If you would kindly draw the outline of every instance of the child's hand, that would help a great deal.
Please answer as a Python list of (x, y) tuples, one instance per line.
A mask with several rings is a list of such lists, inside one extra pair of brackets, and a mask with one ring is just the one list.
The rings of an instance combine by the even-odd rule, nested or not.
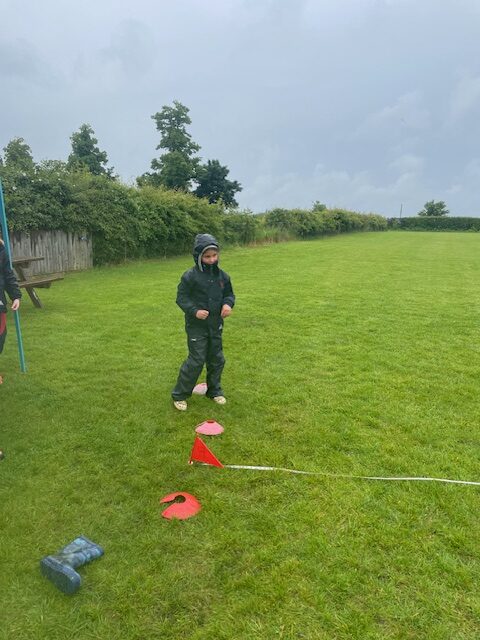
[(17, 299), (13, 300), (11, 308), (13, 311), (17, 311), (19, 309), (20, 303), (20, 299)]
[(221, 311), (221, 317), (224, 318), (225, 318), (231, 315), (232, 309), (229, 305), (225, 304), (224, 304)]
[(209, 311), (207, 310), (198, 310), (196, 313), (196, 318), (200, 319), (201, 320), (205, 320), (209, 315)]

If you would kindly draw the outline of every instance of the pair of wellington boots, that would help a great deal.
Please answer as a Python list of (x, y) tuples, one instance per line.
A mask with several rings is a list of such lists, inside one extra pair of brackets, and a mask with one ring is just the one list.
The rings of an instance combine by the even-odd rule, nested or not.
[(83, 536), (79, 536), (69, 544), (55, 554), (43, 558), (40, 562), (41, 573), (55, 584), (55, 586), (64, 593), (69, 594), (75, 593), (81, 586), (81, 577), (75, 569), (103, 555), (104, 551), (101, 547)]

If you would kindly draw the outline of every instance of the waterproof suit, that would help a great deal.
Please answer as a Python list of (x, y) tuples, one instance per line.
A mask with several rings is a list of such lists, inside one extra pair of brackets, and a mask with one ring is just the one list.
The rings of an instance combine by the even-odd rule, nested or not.
[[(176, 302), (184, 312), (188, 346), (188, 357), (181, 366), (176, 385), (171, 394), (174, 400), (184, 400), (190, 396), (205, 363), (207, 374), (207, 396), (212, 398), (223, 395), (221, 387), (221, 376), (225, 363), (222, 347), (223, 320), (220, 313), (224, 304), (234, 307), (235, 299), (229, 275), (218, 268), (218, 262), (212, 265), (202, 264), (202, 255), (209, 249), (220, 249), (217, 240), (210, 234), (198, 234), (195, 239), (193, 254), (195, 266), (184, 273), (178, 286)], [(210, 313), (205, 320), (198, 319), (195, 314), (200, 310), (206, 310)]]
[(15, 275), (10, 266), (7, 252), (3, 244), (0, 242), (0, 354), (3, 350), (7, 331), (6, 326), (7, 298), (6, 300), (6, 292), (7, 292), (12, 301), (21, 298), (21, 294)]

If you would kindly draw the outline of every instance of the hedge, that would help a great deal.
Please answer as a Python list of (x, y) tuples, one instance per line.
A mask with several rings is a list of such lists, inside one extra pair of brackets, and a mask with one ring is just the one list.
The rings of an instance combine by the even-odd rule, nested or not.
[(378, 231), (387, 229), (387, 221), (384, 217), (374, 214), (362, 214), (338, 208), (327, 210), (306, 210), (296, 209), (290, 210), (277, 208), (265, 214), (265, 223), (270, 227), (292, 232), (296, 236), (305, 238), (328, 234), (355, 231)]
[(480, 218), (470, 217), (429, 216), (415, 216), (417, 217), (394, 218), (388, 220), (389, 229), (399, 229), (425, 231), (480, 231)]

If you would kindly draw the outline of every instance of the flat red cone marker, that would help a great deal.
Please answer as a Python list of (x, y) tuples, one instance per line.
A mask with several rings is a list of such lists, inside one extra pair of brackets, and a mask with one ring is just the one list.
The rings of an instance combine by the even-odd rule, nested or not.
[(189, 464), (193, 464), (194, 460), (200, 462), (210, 465), (218, 467), (223, 468), (223, 465), (210, 450), (202, 440), (197, 436), (195, 439), (190, 458)]
[(195, 431), (200, 434), (207, 435), (218, 435), (224, 432), (224, 427), (222, 426), (214, 420), (207, 420), (196, 427)]
[(207, 391), (207, 383), (203, 382), (196, 385), (193, 390), (193, 393), (199, 395), (205, 395)]
[(193, 495), (183, 492), (176, 492), (166, 496), (160, 500), (160, 503), (165, 503), (173, 501), (176, 498), (180, 496), (184, 498), (183, 502), (174, 503), (168, 507), (162, 512), (162, 516), (168, 519), (178, 518), (179, 519), (187, 519), (197, 514), (201, 509), (201, 504)]

